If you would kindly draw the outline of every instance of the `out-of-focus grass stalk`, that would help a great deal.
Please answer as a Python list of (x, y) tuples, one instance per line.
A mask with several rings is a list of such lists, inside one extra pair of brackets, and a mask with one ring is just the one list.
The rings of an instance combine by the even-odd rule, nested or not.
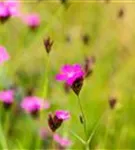
[[(48, 79), (49, 67), (49, 63), (50, 57), (48, 53), (47, 60), (46, 71), (45, 72), (43, 86), (43, 90), (42, 95), (43, 99), (46, 99), (47, 98), (48, 88)], [(40, 116), (40, 123), (42, 123), (44, 119), (44, 114), (41, 109)], [(39, 148), (42, 142), (41, 143), (40, 137), (38, 137), (36, 145), (36, 148)]]
[[(0, 117), (0, 144), (3, 150), (8, 150), (7, 141), (6, 143), (6, 138), (3, 131), (4, 131), (2, 127), (2, 123), (1, 125), (2, 121), (1, 117), (3, 116), (0, 116)], [(2, 112), (2, 111), (1, 110), (1, 112)]]
[(0, 143), (2, 147), (3, 150), (8, 150), (8, 148), (5, 136), (3, 132), (2, 126), (1, 125), (1, 121), (0, 124)]
[[(111, 125), (110, 118), (107, 118), (106, 129), (104, 139), (104, 149), (106, 147), (107, 143), (108, 136), (110, 127)], [(113, 116), (112, 115), (111, 111), (110, 110), (109, 114), (110, 112), (110, 116), (107, 117)]]
[[(47, 98), (48, 88), (48, 74), (49, 70), (48, 72), (49, 68), (49, 62), (50, 58), (48, 54), (47, 58), (47, 62), (46, 69), (44, 77), (43, 87), (42, 98), (45, 99)], [(39, 148), (40, 147), (42, 142), (41, 143), (40, 137), (38, 137), (36, 143), (36, 148)], [(41, 109), (40, 114), (40, 121), (41, 125), (44, 119), (44, 114)], [(40, 127), (40, 124), (39, 125)]]
[(6, 113), (5, 112), (5, 117), (4, 128), (6, 137), (8, 137), (8, 134), (10, 126), (10, 116), (11, 118), (10, 113), (11, 113), (8, 109)]

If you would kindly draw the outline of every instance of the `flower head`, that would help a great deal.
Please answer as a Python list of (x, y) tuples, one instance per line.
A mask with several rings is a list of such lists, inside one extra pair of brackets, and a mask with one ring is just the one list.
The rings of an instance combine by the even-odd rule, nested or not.
[(59, 144), (61, 145), (59, 146), (65, 147), (69, 147), (72, 143), (69, 139), (59, 136), (61, 135), (56, 134), (55, 133), (53, 137), (54, 141), (55, 141)]
[(30, 27), (32, 29), (34, 29), (40, 26), (40, 18), (38, 14), (34, 13), (35, 14), (30, 14), (26, 16), (24, 16), (23, 21), (24, 19), (24, 23)]
[(12, 90), (3, 90), (5, 91), (1, 91), (0, 94), (0, 101), (3, 102), (5, 108), (9, 108), (12, 104), (14, 100), (14, 91)]
[(20, 15), (20, 9), (19, 11), (20, 7), (20, 3), (19, 0), (7, 0), (4, 2), (6, 6), (7, 6), (11, 16), (15, 17), (19, 17)]
[(47, 101), (45, 101), (42, 99), (38, 97), (34, 96), (27, 96), (29, 97), (25, 97), (21, 103), (21, 108), (25, 110), (27, 113), (31, 113), (31, 114), (39, 112), (41, 109), (47, 109), (51, 106), (50, 105)]
[(55, 115), (57, 118), (62, 120), (66, 120), (70, 118), (70, 115), (68, 111), (61, 110), (57, 110), (55, 113)]
[(3, 24), (11, 15), (10, 12), (7, 6), (6, 6), (4, 2), (0, 2), (0, 20)]
[(61, 81), (65, 81), (68, 85), (72, 86), (72, 85), (76, 79), (81, 78), (85, 77), (84, 76), (84, 72), (82, 68), (79, 64), (76, 64), (72, 65), (65, 65), (61, 68), (60, 73), (56, 75), (56, 80)]
[(39, 132), (39, 134), (42, 140), (43, 138), (43, 140), (46, 139), (51, 136), (51, 135), (48, 129), (46, 128), (41, 128)]
[(70, 118), (70, 115), (68, 111), (61, 110), (57, 110), (54, 115), (50, 114), (49, 115), (48, 122), (50, 129), (54, 132), (60, 127), (63, 122), (64, 121)]

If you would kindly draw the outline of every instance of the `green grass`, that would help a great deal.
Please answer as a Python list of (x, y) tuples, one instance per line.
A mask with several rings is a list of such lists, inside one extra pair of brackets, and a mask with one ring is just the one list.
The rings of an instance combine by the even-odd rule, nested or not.
[[(80, 94), (81, 101), (87, 120), (89, 136), (93, 132), (94, 132), (90, 144), (90, 149), (135, 149), (135, 135), (134, 131), (135, 127), (135, 94), (134, 96), (135, 90), (134, 86), (135, 82), (135, 58), (135, 51), (134, 53), (135, 44), (134, 39), (135, 35), (134, 28), (135, 16), (134, 11), (135, 7), (135, 3), (118, 3), (112, 2), (108, 3), (102, 2), (74, 2), (69, 0), (70, 7), (66, 8), (58, 2), (50, 2), (46, 0), (39, 3), (35, 2), (22, 2), (22, 11), (26, 13), (29, 12), (38, 12), (41, 17), (41, 25), (36, 32), (31, 32), (18, 18), (13, 18), (3, 25), (0, 24), (0, 44), (5, 46), (11, 55), (11, 60), (4, 64), (0, 69), (0, 89), (8, 88), (12, 84), (16, 83), (19, 88), (19, 90), (17, 94), (16, 103), (20, 102), (22, 97), (28, 88), (35, 87), (35, 95), (42, 96), (47, 64), (47, 55), (43, 43), (43, 39), (50, 36), (54, 43), (50, 56), (49, 73), (49, 87), (46, 99), (52, 104), (50, 110), (44, 112), (44, 118), (41, 122), (34, 120), (29, 116), (21, 113), (16, 116), (11, 112), (10, 124), (8, 126), (12, 129), (11, 134), (6, 135), (4, 128), (3, 130), (4, 121), (0, 123), (0, 149), (8, 148), (8, 150), (15, 149), (39, 149), (35, 142), (38, 138), (38, 131), (40, 126), (47, 127), (47, 119), (48, 113), (57, 109), (65, 109), (70, 111), (72, 116), (70, 120), (64, 123), (58, 131), (61, 135), (66, 136), (73, 141), (73, 145), (68, 149), (84, 149), (83, 145), (76, 137), (71, 134), (70, 130), (71, 130), (84, 139), (85, 137), (82, 126), (79, 121), (78, 116), (80, 112), (78, 106), (77, 99), (73, 92), (65, 93), (63, 85), (55, 80), (55, 75), (63, 64), (68, 63), (70, 64), (77, 63), (83, 64), (86, 56), (96, 56), (96, 62), (92, 76), (86, 79)], [(108, 100), (111, 95), (115, 95), (118, 101), (115, 109), (111, 110), (109, 107)], [(90, 37), (90, 41), (88, 45), (84, 44), (81, 36), (87, 33)], [(47, 139), (44, 144), (47, 149), (51, 148), (51, 139)], [(121, 8), (124, 9), (124, 15), (122, 18), (118, 18), (118, 13)], [(95, 133), (94, 129), (97, 123), (104, 112), (106, 112), (98, 126)], [(65, 42), (68, 35), (72, 41), (69, 42)], [(6, 117), (5, 113), (2, 113), (2, 108), (0, 114), (4, 114), (2, 118)]]

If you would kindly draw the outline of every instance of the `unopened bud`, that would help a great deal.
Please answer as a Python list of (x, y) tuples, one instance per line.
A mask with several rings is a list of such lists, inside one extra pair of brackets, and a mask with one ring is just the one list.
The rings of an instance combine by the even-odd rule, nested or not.
[(50, 40), (50, 37), (46, 38), (48, 39), (44, 39), (44, 46), (46, 50), (47, 53), (49, 54), (52, 49), (53, 41)]

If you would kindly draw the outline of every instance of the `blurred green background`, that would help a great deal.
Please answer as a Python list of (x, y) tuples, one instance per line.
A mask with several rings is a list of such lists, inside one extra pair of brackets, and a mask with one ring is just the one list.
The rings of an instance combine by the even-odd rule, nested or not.
[[(74, 142), (69, 149), (83, 149), (82, 144), (69, 132), (70, 128), (72, 130), (82, 137), (84, 137), (83, 129), (78, 119), (79, 113), (78, 105), (76, 97), (73, 92), (66, 94), (62, 84), (55, 81), (55, 76), (63, 64), (71, 64), (76, 63), (83, 64), (86, 57), (95, 55), (96, 61), (92, 76), (86, 79), (81, 92), (80, 96), (88, 124), (88, 130), (90, 135), (96, 123), (105, 111), (105, 115), (101, 121), (94, 135), (90, 144), (91, 149), (135, 149), (135, 94), (135, 90), (134, 86), (135, 82), (135, 54), (134, 50), (135, 46), (135, 28), (134, 24), (135, 20), (135, 3), (125, 1), (121, 2), (105, 1), (100, 0), (94, 1), (79, 1), (69, 0), (67, 4), (63, 4), (59, 1), (51, 1), (47, 0), (35, 1), (28, 1), (20, 2), (23, 13), (27, 13), (38, 12), (41, 18), (41, 25), (36, 31), (32, 31), (18, 18), (13, 18), (3, 25), (0, 24), (0, 44), (6, 47), (11, 56), (11, 59), (4, 67), (0, 68), (0, 87), (1, 89), (10, 87), (12, 84), (16, 84), (19, 88), (17, 100), (21, 100), (21, 96), (30, 88), (35, 88), (35, 95), (42, 96), (43, 86), (46, 70), (48, 56), (43, 45), (43, 39), (50, 36), (54, 43), (50, 56), (49, 71), (49, 88), (46, 97), (50, 102), (51, 106), (50, 110), (45, 111), (45, 117), (42, 126), (47, 127), (47, 113), (59, 109), (65, 109), (70, 111), (72, 116), (70, 120), (64, 123), (58, 131), (61, 135), (66, 136)], [(13, 129), (13, 133), (5, 139), (10, 149), (21, 149), (25, 148), (34, 149), (33, 142), (34, 142), (33, 135), (37, 129), (37, 123), (28, 116), (22, 115), (18, 117), (14, 117), (11, 125)], [(117, 103), (115, 109), (110, 109), (108, 101), (110, 96), (115, 96), (117, 99)], [(88, 44), (84, 42), (83, 38), (86, 34), (89, 38)], [(49, 149), (49, 147), (46, 143), (46, 149)]]

